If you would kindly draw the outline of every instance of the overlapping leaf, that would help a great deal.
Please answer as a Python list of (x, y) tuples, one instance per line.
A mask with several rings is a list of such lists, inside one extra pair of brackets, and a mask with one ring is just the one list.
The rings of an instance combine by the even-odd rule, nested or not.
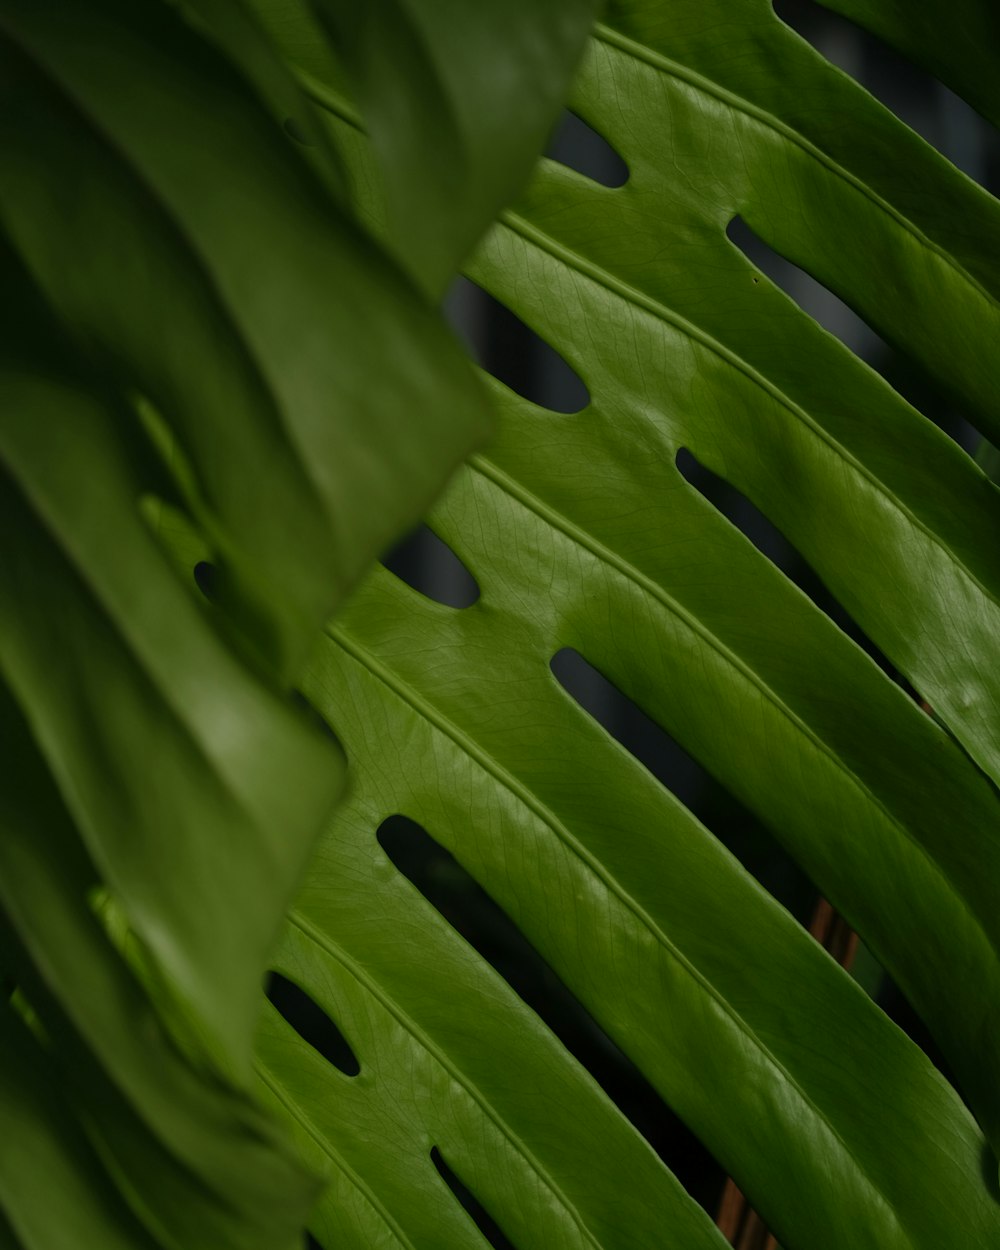
[[(119, 0), (41, 5), (13, 0), (0, 12), (0, 156), (4, 342), (0, 348), (2, 662), (4, 756), (13, 776), (4, 798), (1, 884), (12, 970), (34, 1012), (36, 1036), (11, 1022), (11, 1107), (38, 1119), (35, 1184), (24, 1184), (25, 1161), (3, 1158), (3, 1207), (15, 1237), (31, 1250), (67, 1243), (220, 1247), (290, 1247), (317, 1189), (248, 1092), (251, 1029), (265, 958), (314, 838), (342, 785), (341, 757), (287, 697), (321, 624), (379, 551), (420, 513), (487, 427), (487, 399), (428, 299), (358, 221), (342, 173), (296, 84), (237, 0), (190, 7)], [(549, 81), (505, 132), (492, 203), (462, 181), (452, 196), (464, 228), (455, 263), (515, 186), (558, 104), (588, 27), (587, 4), (555, 4), (563, 36)], [(179, 582), (159, 539), (168, 527), (196, 535), (218, 570), (218, 612), (207, 615), (191, 581)], [(68, 1101), (53, 1112), (50, 1070)]]
[(1000, 124), (1000, 103), (997, 98), (995, 51), (1000, 41), (1000, 14), (995, 6), (975, 0), (959, 0), (956, 4), (943, 0), (822, 0), (825, 7), (842, 14), (892, 45), (947, 84), (995, 124)]
[[(331, 1012), (358, 1054), (360, 1076), (338, 1078), (274, 1019), (260, 1043), (267, 1079), (341, 1171), (341, 1204), (327, 1203), (317, 1230), (331, 1244), (434, 1246), (426, 1221), (441, 1201), (426, 1156), (434, 1143), (518, 1246), (693, 1244), (712, 1240), (662, 1174), (653, 1185), (645, 1145), (619, 1121), (620, 1146), (595, 1158), (592, 1144), (612, 1115), (594, 1092), (561, 1099), (562, 1133), (538, 1102), (580, 1073), (544, 1039), (529, 1067), (503, 1021), (525, 1017), (501, 983), (390, 867), (374, 832), (395, 811), (417, 819), (470, 870), (745, 1189), (789, 1250), (992, 1246), (1000, 1237), (992, 1143), (1000, 1144), (998, 906), (998, 578), (992, 549), (1000, 518), (997, 492), (969, 458), (769, 283), (726, 237), (733, 216), (848, 300), (878, 331), (944, 378), (983, 431), (998, 420), (990, 351), (998, 326), (1000, 207), (777, 21), (765, 3), (620, 1), (598, 28), (572, 104), (626, 159), (629, 183), (612, 191), (549, 162), (479, 252), (470, 273), (569, 359), (593, 397), (582, 414), (561, 418), (503, 391), (500, 435), (464, 472), (431, 522), (477, 577), (482, 599), (462, 613), (431, 605), (384, 573), (370, 579), (336, 623), (314, 665), (308, 692), (343, 740), (357, 777), (349, 809), (331, 827), (298, 900), (277, 966)], [(565, 696), (548, 667), (564, 646), (577, 648), (765, 821), (878, 954), (930, 1025), (981, 1128), (952, 1088), (680, 806)], [(946, 734), (686, 482), (674, 463), (681, 447), (746, 494), (784, 533), (952, 731)], [(650, 1241), (649, 1203), (660, 1204), (664, 1229)], [(390, 1170), (375, 1155), (388, 1142), (397, 1159)], [(453, 1244), (482, 1244), (467, 1224)]]

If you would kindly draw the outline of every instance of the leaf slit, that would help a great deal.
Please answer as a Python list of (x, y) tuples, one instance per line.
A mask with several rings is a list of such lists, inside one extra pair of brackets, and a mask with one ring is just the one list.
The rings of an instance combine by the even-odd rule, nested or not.
[(205, 560), (198, 562), (193, 569), (193, 577), (197, 587), (204, 597), (211, 602), (214, 602), (218, 594), (219, 571), (217, 566)]
[(727, 846), (751, 875), (806, 927), (819, 892), (811, 880), (775, 840), (764, 825), (670, 735), (575, 649), (561, 649), (549, 664), (555, 678), (572, 699)]
[(849, 75), (895, 116), (970, 177), (985, 186), (989, 181), (989, 172), (1000, 156), (996, 133), (969, 104), (938, 79), (875, 34), (815, 0), (771, 0), (776, 16), (815, 49), (823, 58)]
[(680, 448), (676, 457), (677, 468), (686, 481), (732, 524), (821, 611), (876, 663), (882, 672), (898, 685), (912, 698), (919, 702), (919, 696), (876, 645), (862, 630), (840, 602), (836, 599), (793, 545), (752, 501), (729, 482), (705, 466), (686, 448)]
[(982, 433), (954, 408), (953, 404), (920, 364), (887, 343), (843, 300), (809, 273), (773, 249), (741, 217), (735, 216), (727, 226), (727, 237), (751, 264), (787, 295), (802, 311), (873, 369), (906, 401), (934, 423), (968, 453), (973, 453), (983, 441)]
[(270, 1002), (302, 1040), (346, 1076), (353, 1077), (360, 1073), (360, 1064), (350, 1044), (330, 1017), (305, 990), (284, 975), (271, 970), (267, 979), (265, 993)]
[(505, 1235), (477, 1198), (449, 1167), (443, 1157), (439, 1148), (435, 1145), (430, 1152), (430, 1157), (438, 1173), (489, 1244), (496, 1250), (515, 1250), (514, 1246)]
[(585, 384), (566, 359), (505, 305), (466, 277), (458, 277), (445, 301), (445, 312), (452, 327), (465, 344), (472, 358), (487, 372), (510, 389), (537, 406), (565, 415), (577, 414), (590, 404), (590, 394)]
[(726, 230), (730, 242), (743, 253), (753, 266), (764, 274), (810, 317), (839, 340), (851, 351), (879, 372), (892, 351), (887, 345), (855, 311), (828, 288), (769, 246), (738, 214), (730, 220)]
[(385, 819), (377, 833), (378, 842), (396, 868), (548, 1027), (583, 1066), (675, 1175), (690, 1195), (707, 1210), (712, 1209), (725, 1174), (708, 1151), (671, 1110), (641, 1072), (615, 1044), (492, 897), (458, 861), (419, 824), (400, 814)]
[(577, 114), (567, 109), (563, 113), (552, 135), (545, 155), (604, 187), (616, 190), (629, 180), (629, 168), (619, 153), (606, 139)]
[(381, 562), (393, 574), (417, 592), (438, 603), (451, 608), (462, 609), (472, 606), (480, 598), (480, 589), (474, 577), (454, 551), (426, 524), (422, 524), (404, 537), (383, 556)]

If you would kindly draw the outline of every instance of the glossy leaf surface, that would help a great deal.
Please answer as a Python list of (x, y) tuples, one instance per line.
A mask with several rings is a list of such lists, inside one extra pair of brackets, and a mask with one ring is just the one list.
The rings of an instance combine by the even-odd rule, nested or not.
[[(267, 1080), (332, 1159), (344, 1198), (322, 1206), (315, 1230), (331, 1244), (430, 1246), (425, 1203), (434, 1143), (515, 1245), (650, 1245), (642, 1144), (621, 1122), (622, 1148), (594, 1160), (586, 1144), (606, 1113), (581, 1094), (561, 1112), (570, 1126), (554, 1147), (536, 1116), (538, 1093), (577, 1069), (540, 1041), (552, 1077), (513, 1057), (503, 1023), (523, 1011), (442, 918), (414, 895), (378, 849), (374, 831), (396, 811), (422, 823), (496, 899), (575, 994), (735, 1177), (788, 1250), (992, 1246), (1000, 1237), (994, 1146), (1000, 1141), (995, 1059), (998, 1037), (998, 798), (996, 490), (968, 457), (772, 285), (727, 238), (734, 216), (850, 303), (881, 334), (943, 378), (981, 430), (997, 429), (990, 346), (996, 340), (1000, 207), (758, 4), (618, 2), (598, 26), (571, 104), (626, 160), (629, 181), (613, 191), (548, 162), (477, 254), (469, 273), (568, 359), (593, 397), (583, 413), (559, 417), (495, 386), (503, 410), (498, 437), (469, 464), (429, 522), (474, 575), (482, 597), (461, 612), (432, 605), (383, 572), (370, 579), (335, 623), (314, 664), (307, 692), (344, 741), (354, 776), (351, 799), (314, 859), (276, 966), (329, 1011), (357, 1054), (362, 1074), (346, 1084), (273, 1019), (260, 1041)], [(687, 812), (558, 688), (548, 662), (567, 645), (592, 662), (768, 825), (893, 974), (934, 1033), (976, 1118), (925, 1058)], [(688, 483), (674, 463), (683, 448), (746, 495), (792, 542), (867, 634), (933, 707), (946, 733)], [(500, 1184), (523, 1144), (537, 1143), (535, 1177), (588, 1178), (575, 1209), (558, 1212), (535, 1180)], [(691, 1245), (691, 1211), (661, 1177), (664, 1238)], [(340, 131), (340, 150), (360, 154), (355, 185), (371, 185), (360, 143)], [(372, 1138), (401, 1153), (390, 1176), (373, 1153)], [(617, 1194), (617, 1225), (604, 1221), (605, 1185)], [(483, 1244), (467, 1224), (457, 1245)]]

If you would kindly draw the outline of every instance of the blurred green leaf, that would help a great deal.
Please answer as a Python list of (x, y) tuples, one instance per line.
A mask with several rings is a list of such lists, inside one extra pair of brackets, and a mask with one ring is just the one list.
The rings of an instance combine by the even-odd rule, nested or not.
[[(0, 353), (0, 584), (6, 606), (0, 636), (3, 752), (12, 777), (3, 794), (0, 892), (18, 997), (38, 1034), (12, 1033), (9, 1081), (26, 1071), (18, 1118), (38, 1117), (38, 1151), (0, 1159), (0, 1189), (13, 1236), (27, 1248), (152, 1242), (185, 1250), (287, 1250), (296, 1240), (318, 1186), (255, 1099), (250, 1044), (266, 960), (315, 838), (344, 785), (342, 752), (290, 696), (323, 623), (390, 541), (412, 524), (489, 426), (489, 400), (436, 309), (358, 218), (342, 165), (299, 86), (249, 9), (234, 0), (187, 7), (162, 1), (10, 2), (0, 14), (0, 268), (5, 286)], [(487, 201), (470, 196), (454, 266), (527, 173), (582, 48), (591, 15), (570, 0), (543, 90), (504, 125), (504, 158)], [(205, 604), (184, 561), (195, 553), (214, 568), (214, 605)], [(62, 1213), (50, 1195), (75, 1168)], [(491, 57), (505, 39), (492, 14)], [(524, 55), (521, 27), (508, 61)]]
[[(482, 597), (462, 612), (432, 603), (385, 572), (374, 574), (330, 627), (305, 689), (345, 744), (353, 790), (315, 856), (274, 967), (308, 992), (345, 1033), (362, 1071), (348, 1079), (324, 1064), (274, 1016), (259, 1043), (267, 1081), (342, 1174), (314, 1221), (324, 1245), (437, 1245), (425, 1222), (439, 1203), (428, 1152), (433, 1144), (517, 1247), (690, 1245), (712, 1236), (621, 1118), (613, 1150), (596, 1149), (610, 1114), (568, 1055), (542, 1040), (529, 1060), (517, 1044), (534, 1024), (508, 988), (385, 859), (374, 835), (397, 812), (423, 825), (499, 903), (600, 1024), (735, 1177), (787, 1250), (993, 1246), (1000, 1238), (994, 1147), (999, 1143), (998, 796), (996, 490), (969, 457), (770, 283), (726, 235), (738, 215), (770, 246), (835, 291), (889, 341), (934, 372), (984, 432), (998, 423), (991, 348), (997, 333), (999, 205), (782, 24), (766, 3), (619, 1), (597, 27), (570, 105), (623, 156), (630, 179), (614, 191), (549, 161), (477, 252), (467, 272), (562, 354), (591, 392), (583, 413), (559, 416), (492, 384), (502, 417), (497, 438), (470, 461), (428, 520), (474, 575)], [(959, 1093), (673, 797), (571, 701), (548, 667), (565, 646), (582, 653), (762, 820), (855, 927), (928, 1024), (952, 1069)], [(946, 733), (688, 482), (675, 463), (681, 448), (741, 492), (783, 533), (880, 650), (934, 708)], [(373, 216), (391, 220), (341, 82), (325, 84), (334, 139)], [(580, 1082), (555, 1113), (539, 1113), (539, 1093)], [(482, 1245), (468, 1223), (445, 1244)]]

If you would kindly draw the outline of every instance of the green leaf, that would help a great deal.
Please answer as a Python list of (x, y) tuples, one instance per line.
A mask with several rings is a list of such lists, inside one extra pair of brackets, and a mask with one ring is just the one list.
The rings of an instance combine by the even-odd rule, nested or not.
[[(993, 1245), (1000, 1235), (992, 1145), (1000, 1145), (998, 908), (998, 581), (990, 539), (1000, 521), (997, 491), (966, 455), (764, 278), (726, 237), (734, 216), (852, 305), (876, 330), (942, 378), (985, 432), (998, 425), (991, 350), (998, 326), (1000, 207), (758, 4), (619, 2), (597, 28), (571, 106), (623, 155), (630, 180), (612, 191), (549, 161), (477, 253), (468, 272), (561, 353), (589, 387), (591, 406), (569, 418), (539, 409), (495, 384), (501, 430), (458, 479), (429, 520), (475, 576), (482, 598), (461, 613), (432, 603), (380, 572), (332, 624), (305, 689), (346, 746), (355, 785), (312, 864), (277, 965), (332, 1014), (362, 1064), (353, 1083), (308, 1057), (289, 1030), (270, 1024), (260, 1046), (268, 1077), (344, 1171), (343, 1188), (376, 1195), (398, 1244), (427, 1245), (427, 1148), (434, 1142), (516, 1245), (650, 1245), (637, 1139), (607, 1158), (574, 1148), (581, 1119), (595, 1135), (601, 1113), (582, 1093), (565, 1102), (562, 1136), (535, 1118), (540, 1080), (508, 1040), (503, 1023), (524, 1014), (492, 973), (398, 876), (374, 841), (380, 822), (398, 811), (427, 826), (502, 906), (576, 995), (734, 1176), (788, 1250)], [(548, 668), (552, 656), (575, 647), (763, 820), (852, 924), (931, 1027), (981, 1128), (950, 1085), (683, 808), (564, 695)], [(674, 463), (682, 447), (746, 495), (792, 542), (863, 629), (933, 707), (947, 734), (687, 482)], [(330, 1244), (367, 1245), (375, 1216), (338, 1221), (331, 1204), (315, 1228)], [(370, 157), (345, 128), (340, 142), (357, 188), (373, 187)], [(537, 1177), (588, 1178), (574, 1202), (555, 1212)], [(535, 1178), (503, 1184), (513, 1141), (538, 1163)], [(608, 1178), (619, 1202), (615, 1227), (602, 1221)], [(682, 1218), (664, 1183), (664, 1224)], [(389, 1176), (378, 1153), (405, 1150)], [(351, 117), (331, 96), (331, 117)]]
[[(410, 1188), (390, 1211), (401, 1224), (426, 1187), (426, 1144), (435, 1142), (518, 1246), (573, 1243), (573, 1220), (582, 1219), (596, 1245), (650, 1244), (642, 1223), (650, 1188), (634, 1161), (642, 1143), (612, 1151), (620, 1171), (582, 1133), (606, 1134), (580, 1094), (538, 1117), (536, 1091), (555, 1081), (534, 1076), (506, 1033), (523, 1014), (444, 922), (421, 903), (380, 854), (373, 835), (385, 816), (400, 811), (425, 825), (502, 905), (601, 1024), (733, 1173), (789, 1246), (926, 1246), (990, 1243), (1000, 1231), (993, 1198), (979, 1179), (986, 1143), (957, 1098), (921, 1055), (683, 808), (583, 715), (556, 685), (545, 660), (560, 644), (576, 644), (615, 673), (610, 646), (596, 650), (604, 619), (615, 620), (614, 651), (646, 659), (641, 678), (655, 692), (717, 666), (707, 645), (665, 631), (665, 609), (578, 540), (531, 511), (483, 467), (465, 475), (433, 522), (475, 571), (483, 590), (482, 604), (459, 613), (429, 604), (382, 573), (354, 600), (317, 662), (308, 694), (334, 725), (354, 763), (354, 795), (314, 859), (277, 967), (325, 1004), (350, 1041), (379, 1102), (355, 1123), (345, 1113), (344, 1079), (306, 1061), (290, 1039), (264, 1043), (278, 1083), (302, 1081), (298, 1112), (315, 1122), (328, 1102), (337, 1110), (318, 1127), (375, 1192), (390, 1200), (377, 1155), (405, 1134), (410, 1159), (395, 1164)], [(602, 1222), (582, 1199), (558, 1232), (542, 1223), (549, 1206), (535, 1181), (501, 1188), (487, 1178), (507, 1175), (509, 1144), (465, 1128), (412, 1055), (417, 1047), (476, 1090), (480, 1120), (497, 1120), (534, 1155), (548, 1143), (557, 1176), (587, 1177), (582, 1191), (599, 1207), (605, 1182), (617, 1196), (616, 1223)], [(903, 710), (869, 662), (817, 619), (827, 654), (840, 652), (837, 676)], [(740, 688), (724, 701), (710, 686), (717, 742), (741, 762), (760, 745), (739, 743)], [(777, 767), (807, 769), (806, 751), (782, 742), (782, 727), (757, 692), (749, 692)], [(870, 804), (841, 795), (845, 814), (875, 840), (880, 832)], [(406, 1126), (371, 1132), (385, 1121), (384, 1103), (411, 1108)], [(895, 903), (879, 877), (883, 906), (894, 921), (906, 920), (907, 898)], [(664, 1221), (684, 1246), (690, 1234), (663, 1197)], [(942, 960), (945, 932), (923, 939), (921, 957)], [(892, 879), (903, 876), (883, 846), (863, 861), (870, 875), (880, 854)], [(912, 729), (934, 735), (933, 725), (914, 708)], [(951, 747), (953, 768), (969, 768)]]
[(463, 0), (438, 0), (433, 4), (404, 0), (376, 0), (359, 6), (354, 0), (313, 0), (313, 8), (331, 26), (372, 139), (387, 194), (390, 242), (401, 262), (433, 297), (439, 297), (484, 227), (509, 200), (511, 188), (523, 184), (570, 86), (570, 74), (582, 53), (584, 35), (598, 8), (596, 0), (565, 0), (540, 6), (531, 0), (471, 6)]
[[(0, 806), (0, 896), (10, 930), (4, 944), (18, 981), (44, 1025), (46, 1046), (55, 1043), (60, 1063), (38, 1056), (31, 1062), (55, 1067), (64, 1092), (82, 1111), (90, 1143), (161, 1244), (197, 1248), (287, 1244), (314, 1201), (319, 1186), (302, 1173), (298, 1158), (246, 1091), (240, 1073), (205, 1072), (188, 1017), (163, 1022), (165, 991), (138, 951), (133, 952), (134, 971), (104, 933), (93, 905), (100, 878), (76, 838), (76, 831), (14, 706), (6, 699), (2, 706), (3, 743), (11, 775)], [(32, 1190), (44, 1207), (54, 1180), (43, 1172)], [(24, 1219), (44, 1218), (23, 1194)], [(178, 1039), (192, 1041), (195, 1059), (178, 1047)], [(96, 1237), (76, 1244), (103, 1244)]]
[[(826, 118), (844, 101), (869, 123), (852, 134), (856, 169), (875, 175), (874, 139), (893, 128), (901, 152), (881, 184), (903, 183), (909, 209), (931, 180), (939, 195), (938, 234), (952, 220), (955, 253), (985, 252), (1000, 228), (1000, 209), (840, 74), (824, 70), (810, 50), (778, 24), (764, 40), (755, 77), (751, 54), (730, 60), (737, 36), (715, 51), (717, 88), (702, 85), (711, 46), (699, 8), (688, 41), (697, 73), (634, 41), (641, 23), (633, 14), (598, 34), (577, 99), (587, 118), (618, 145), (632, 172), (628, 186), (610, 195), (555, 167), (547, 169), (472, 272), (566, 354), (587, 382), (595, 403), (577, 422), (538, 429), (538, 418), (516, 402), (490, 457), (507, 478), (603, 545), (628, 579), (674, 601), (676, 623), (657, 645), (659, 674), (644, 660), (653, 638), (634, 653), (589, 625), (577, 645), (767, 821), (904, 987), (934, 1031), (995, 1144), (1000, 1141), (1000, 1108), (988, 1058), (997, 1037), (996, 791), (857, 654), (858, 678), (844, 670), (843, 641), (716, 513), (665, 468), (682, 446), (748, 496), (792, 542), (871, 638), (928, 701), (977, 763), (996, 779), (998, 580), (985, 536), (998, 524), (998, 493), (970, 459), (759, 275), (725, 238), (724, 225), (738, 209), (769, 243), (823, 279), (825, 258), (847, 250), (849, 223), (867, 265), (863, 277), (846, 259), (839, 267), (846, 297), (882, 306), (910, 354), (919, 356), (931, 332), (950, 353), (950, 378), (965, 383), (962, 335), (983, 333), (982, 300), (949, 256), (918, 243), (911, 229), (858, 192), (838, 206), (840, 174), (734, 102), (733, 73), (758, 96), (785, 94), (800, 59), (812, 74), (811, 113)], [(899, 293), (926, 266), (952, 268), (951, 281), (938, 281), (933, 309), (910, 311)], [(665, 178), (651, 153), (665, 128), (686, 151), (686, 179)], [(568, 477), (566, 444), (572, 439), (582, 467), (605, 455), (612, 421), (618, 437), (614, 471)], [(807, 258), (788, 248), (789, 224), (806, 246), (805, 218), (777, 209), (781, 202), (810, 205)], [(604, 326), (601, 344), (574, 336), (573, 323)], [(704, 632), (715, 659), (686, 663)], [(696, 140), (706, 109), (714, 119), (711, 145)], [(674, 58), (686, 51), (682, 26), (669, 47)], [(788, 734), (798, 744), (786, 755), (775, 746)], [(971, 974), (959, 980), (947, 971), (956, 961)], [(631, 359), (658, 362), (639, 373)], [(907, 883), (896, 910), (885, 905)], [(780, 60), (781, 79), (763, 71)]]
[(204, 500), (202, 515), (226, 573), (226, 595), (242, 606), (257, 645), (286, 682), (299, 670), (316, 629), (376, 555), (433, 496), (448, 473), (486, 431), (486, 405), (449, 335), (387, 259), (328, 194), (235, 70), (165, 7), (102, 1), (85, 9), (62, 4), (58, 20), (29, 3), (7, 5), (1, 24), (6, 33), (3, 221), (33, 278), (76, 334), (155, 404), (191, 462)]
[[(1, 805), (0, 900), (18, 1000), (38, 1034), (21, 1040), (27, 1087), (50, 1069), (68, 1101), (53, 1120), (48, 1095), (17, 1111), (44, 1123), (53, 1181), (75, 1169), (62, 1224), (46, 1178), (26, 1186), (19, 1161), (0, 1158), (0, 1193), (26, 1250), (65, 1244), (155, 1244), (187, 1250), (285, 1250), (297, 1237), (317, 1188), (251, 1090), (250, 1042), (265, 962), (313, 841), (343, 785), (343, 757), (288, 696), (322, 623), (385, 546), (413, 521), (488, 427), (488, 398), (438, 314), (400, 266), (360, 225), (338, 158), (299, 87), (241, 3), (215, 0), (192, 9), (159, 1), (37, 5), (15, 0), (0, 13), (0, 171), (0, 266), (5, 286), (0, 372), (0, 587), (11, 608), (0, 627), (4, 756), (15, 774)], [(573, 68), (567, 60), (505, 135), (505, 162), (491, 193), (505, 201), (523, 177)], [(192, 553), (216, 566), (219, 592), (213, 609), (200, 601), (190, 574)], [(465, 249), (487, 225), (496, 205), (481, 200), (464, 206)], [(578, 13), (559, 54), (577, 56), (588, 24)]]
[[(115, 438), (110, 414), (79, 388), (8, 371), (0, 376), (4, 413), (3, 452), (19, 486), (7, 483), (0, 499), (0, 586), (16, 612), (5, 613), (0, 641), (7, 680), (24, 709), (104, 881), (122, 902), (137, 932), (207, 1030), (211, 1050), (227, 1053), (245, 1070), (261, 968), (294, 889), (316, 825), (323, 819), (341, 785), (341, 767), (334, 751), (297, 713), (236, 662), (137, 516), (138, 485)], [(228, 882), (226, 906), (218, 906), (219, 884)]]

